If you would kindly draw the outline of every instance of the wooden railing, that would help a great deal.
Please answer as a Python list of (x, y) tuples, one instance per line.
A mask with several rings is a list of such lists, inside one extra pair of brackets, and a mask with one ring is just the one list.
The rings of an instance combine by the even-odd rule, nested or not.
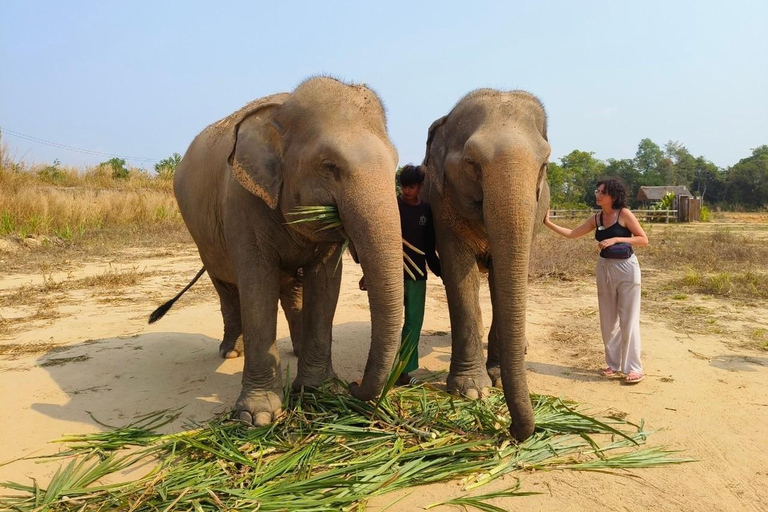
[[(631, 210), (638, 220), (644, 222), (676, 222), (678, 218), (678, 210)], [(585, 219), (590, 215), (598, 212), (601, 210), (569, 209), (550, 210), (550, 218), (555, 219)]]

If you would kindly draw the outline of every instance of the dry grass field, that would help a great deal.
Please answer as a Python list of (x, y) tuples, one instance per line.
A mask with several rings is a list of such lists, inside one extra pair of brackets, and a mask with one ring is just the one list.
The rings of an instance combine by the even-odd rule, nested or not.
[[(573, 472), (529, 472), (523, 474), (523, 488), (542, 494), (493, 502), (504, 509), (569, 510), (767, 510), (768, 502), (768, 450), (765, 443), (768, 421), (768, 216), (764, 214), (715, 214), (712, 223), (677, 225), (646, 224), (651, 246), (637, 250), (643, 274), (643, 356), (648, 379), (632, 388), (597, 376), (602, 360), (594, 282), (595, 243), (590, 239), (567, 241), (543, 231), (536, 239), (530, 275), (528, 376), (532, 391), (571, 398), (595, 410), (647, 422), (654, 443), (678, 450), (699, 461), (677, 467), (605, 473)], [(2, 461), (57, 449), (46, 443), (66, 432), (94, 432), (103, 429), (88, 413), (109, 424), (121, 424), (150, 411), (184, 406), (184, 418), (202, 421), (229, 408), (238, 394), (242, 360), (219, 360), (215, 349), (222, 329), (218, 302), (209, 280), (201, 280), (160, 323), (148, 326), (145, 318), (158, 305), (175, 294), (200, 267), (196, 252), (178, 216), (168, 183), (139, 176), (123, 182), (79, 175), (52, 186), (32, 174), (0, 172), (0, 316), (0, 430), (4, 433)], [(342, 291), (334, 324), (334, 367), (347, 380), (360, 378), (369, 337), (366, 295), (355, 286), (361, 270), (345, 257)], [(437, 278), (429, 281), (427, 311), (420, 350), (423, 373), (446, 371), (450, 358), (450, 327), (444, 294)], [(372, 501), (369, 510), (381, 510), (396, 497), (401, 510), (418, 510), (426, 504), (462, 494), (459, 484), (438, 484)], [(33, 477), (47, 482), (53, 469), (25, 461), (0, 467), (0, 481)], [(297, 366), (282, 316), (278, 330), (280, 354), (288, 371)], [(487, 330), (490, 314), (488, 290), (480, 292)], [(514, 479), (504, 479), (495, 489), (509, 488)], [(183, 428), (181, 420), (166, 427), (171, 431)]]

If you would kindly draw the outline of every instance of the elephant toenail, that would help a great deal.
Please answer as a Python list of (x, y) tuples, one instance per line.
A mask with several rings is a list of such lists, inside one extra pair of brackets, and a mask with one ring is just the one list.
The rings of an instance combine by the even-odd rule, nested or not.
[(230, 359), (239, 357), (239, 353), (237, 351), (231, 350), (233, 351), (229, 351), (225, 354), (225, 358)]
[(249, 412), (245, 411), (241, 411), (239, 415), (239, 420), (244, 423), (248, 425), (253, 425), (253, 421), (252, 416)]
[(254, 422), (254, 426), (261, 426), (268, 425), (272, 420), (272, 414), (267, 412), (261, 412), (256, 415)]
[(478, 399), (480, 395), (479, 396), (478, 390), (474, 388), (470, 388), (470, 389), (465, 390), (464, 394), (466, 398), (468, 398), (474, 400)]

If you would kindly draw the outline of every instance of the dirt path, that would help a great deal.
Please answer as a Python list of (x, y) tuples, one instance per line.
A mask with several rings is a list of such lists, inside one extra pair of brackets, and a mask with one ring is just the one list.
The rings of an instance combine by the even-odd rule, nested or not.
[[(768, 352), (744, 348), (733, 340), (733, 331), (711, 329), (692, 334), (664, 303), (649, 304), (642, 316), (643, 356), (648, 378), (633, 388), (597, 376), (602, 358), (593, 282), (587, 281), (534, 283), (530, 291), (528, 321), (528, 375), (531, 391), (570, 398), (601, 412), (622, 413), (655, 431), (648, 443), (677, 449), (700, 462), (679, 466), (611, 474), (557, 471), (521, 474), (523, 489), (543, 494), (495, 503), (506, 509), (555, 510), (768, 510)], [(147, 326), (147, 313), (178, 290), (200, 267), (192, 247), (138, 258), (128, 265), (100, 264), (46, 276), (16, 275), (0, 278), (0, 292), (7, 294), (20, 289), (39, 299), (0, 304), (0, 319), (14, 319), (0, 337), (0, 431), (2, 435), (2, 460), (54, 451), (57, 447), (46, 443), (64, 433), (99, 431), (86, 410), (105, 423), (122, 424), (136, 416), (156, 410), (185, 406), (183, 417), (203, 420), (232, 406), (240, 388), (241, 359), (222, 361), (216, 351), (222, 328), (217, 299), (208, 281), (198, 285), (159, 323)], [(368, 350), (369, 322), (366, 296), (356, 288), (360, 269), (347, 259), (334, 332), (334, 367), (347, 380), (360, 378)], [(429, 281), (427, 312), (420, 351), (424, 370), (447, 370), (450, 358), (450, 327), (444, 293), (437, 279)], [(728, 311), (726, 318), (757, 330), (768, 329), (768, 304), (735, 304), (706, 300), (711, 311)], [(418, 488), (391, 509), (412, 510), (462, 494), (459, 482)], [(0, 467), (0, 481), (33, 478), (48, 481), (54, 468), (23, 461)], [(278, 330), (279, 346), (284, 367), (296, 368), (297, 360), (291, 353), (287, 326), (281, 314)], [(402, 494), (395, 493), (373, 501), (369, 510), (380, 510)], [(486, 319), (490, 318), (490, 298), (484, 289), (481, 300)], [(487, 487), (487, 491), (509, 487), (515, 479), (509, 478)], [(170, 427), (182, 429), (182, 419)]]

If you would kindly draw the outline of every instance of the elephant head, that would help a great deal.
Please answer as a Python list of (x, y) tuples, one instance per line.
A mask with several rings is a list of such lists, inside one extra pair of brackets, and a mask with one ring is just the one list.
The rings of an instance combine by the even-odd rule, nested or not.
[(384, 108), (376, 94), (364, 85), (348, 85), (331, 78), (320, 77), (306, 80), (291, 94), (272, 97), (253, 108), (237, 124), (233, 132), (232, 149), (229, 159), (233, 175), (241, 185), (263, 200), (285, 224), (286, 215), (298, 206), (337, 206), (344, 230), (318, 231), (318, 226), (307, 223), (285, 225), (300, 240), (316, 243), (340, 243), (348, 236), (366, 276), (372, 324), (371, 348), (361, 385), (352, 391), (358, 398), (372, 399), (381, 391), (398, 347), (402, 312), (402, 246), (394, 177), (398, 159), (396, 150), (388, 138)]
[(502, 384), (512, 420), (510, 430), (515, 439), (525, 439), (531, 435), (535, 426), (525, 371), (525, 322), (527, 281), (531, 243), (534, 229), (541, 223), (549, 203), (549, 191), (546, 176), (550, 148), (547, 138), (547, 123), (544, 108), (536, 97), (523, 91), (503, 92), (482, 88), (465, 96), (448, 115), (436, 121), (429, 130), (425, 162), (433, 195), (448, 205), (443, 210), (453, 217), (451, 227), (469, 241), (479, 261), (491, 261), (494, 292), (494, 323), (498, 333)]

